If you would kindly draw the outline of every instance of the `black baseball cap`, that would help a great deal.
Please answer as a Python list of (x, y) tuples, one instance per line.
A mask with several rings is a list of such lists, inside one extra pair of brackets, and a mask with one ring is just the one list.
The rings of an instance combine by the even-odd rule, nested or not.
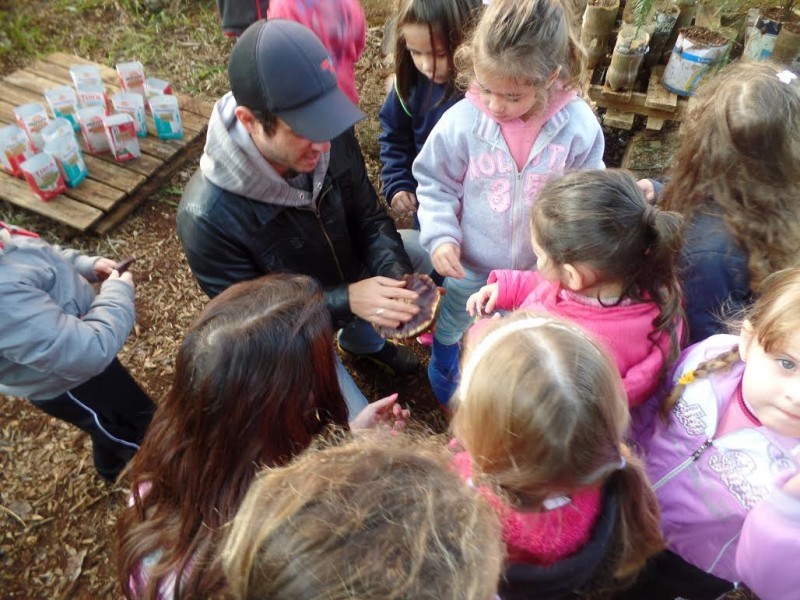
[(315, 142), (330, 141), (366, 116), (339, 88), (333, 62), (324, 45), (310, 29), (296, 22), (282, 19), (257, 21), (248, 27), (234, 46), (228, 65), (228, 73), (232, 91), (237, 104), (255, 111), (269, 111), (284, 121), (296, 134)]

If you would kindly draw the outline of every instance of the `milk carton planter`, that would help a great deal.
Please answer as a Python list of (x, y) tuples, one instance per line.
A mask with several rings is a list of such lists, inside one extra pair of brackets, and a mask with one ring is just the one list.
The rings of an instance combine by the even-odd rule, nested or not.
[(48, 141), (60, 137), (64, 135), (68, 135), (75, 139), (75, 135), (70, 122), (66, 119), (62, 118), (57, 118), (52, 121), (42, 129), (42, 135), (46, 146)]
[(76, 87), (77, 96), (81, 107), (85, 107), (98, 106), (103, 108), (104, 114), (110, 114), (108, 97), (104, 85), (88, 84), (78, 84)]
[(144, 69), (142, 65), (139, 61), (130, 61), (132, 62), (119, 63), (115, 66), (119, 77), (121, 87), (123, 91), (137, 94), (142, 98), (143, 102), (146, 100), (145, 89), (144, 85), (145, 79)]
[(618, 12), (619, 6), (619, 0), (589, 0), (584, 13), (581, 30), (581, 42), (588, 54), (588, 68), (593, 68), (605, 58)]
[(147, 102), (148, 110), (153, 111), (148, 104), (151, 97), (163, 95), (171, 95), (172, 93), (171, 84), (166, 80), (150, 77), (152, 78), (146, 78), (144, 84), (145, 94), (147, 98)]
[(26, 180), (31, 188), (42, 201), (49, 201), (66, 190), (65, 182), (53, 157), (46, 153), (42, 152), (33, 156), (21, 164), (20, 167)]
[(43, 106), (37, 102), (23, 105), (14, 108), (14, 114), (18, 125), (27, 135), (34, 150), (39, 151), (43, 149), (44, 141), (40, 131), (49, 123), (49, 118)]
[(99, 106), (93, 106), (79, 109), (77, 113), (85, 143), (89, 153), (94, 155), (104, 153), (110, 150), (109, 143), (105, 131), (105, 127), (103, 121), (105, 114), (104, 108)]
[(20, 165), (35, 154), (35, 153), (25, 132), (18, 125), (8, 125), (0, 128), (0, 164), (4, 170), (13, 175), (21, 178), (23, 175)]
[(147, 137), (147, 128), (145, 116), (144, 102), (143, 97), (136, 93), (124, 92), (114, 94), (111, 98), (112, 106), (116, 112), (128, 114), (134, 119), (136, 130), (137, 137)]
[(644, 57), (648, 50), (649, 35), (645, 29), (624, 23), (622, 24), (612, 55), (612, 59), (606, 77), (606, 82), (613, 91), (630, 90), (635, 82)]
[(782, 23), (779, 16), (781, 9), (770, 9), (766, 12), (758, 15), (755, 25), (747, 37), (743, 54), (743, 59), (758, 60), (763, 60), (772, 56), (779, 34), (782, 28)]
[(107, 139), (112, 153), (118, 162), (124, 162), (141, 157), (141, 153), (137, 137), (133, 118), (130, 115), (122, 113), (109, 116), (103, 118), (103, 122)]
[(76, 94), (71, 86), (66, 85), (44, 90), (44, 95), (51, 109), (54, 118), (64, 118), (68, 120), (72, 126), (74, 131), (78, 131), (80, 128), (77, 118), (76, 112), (78, 107), (78, 102)]
[(707, 75), (712, 72), (725, 61), (730, 47), (730, 40), (724, 36), (707, 28), (699, 27), (691, 27), (681, 30), (661, 81), (663, 86), (669, 91), (681, 96), (688, 96), (693, 94), (701, 80)]
[(150, 105), (158, 137), (162, 139), (182, 139), (184, 134), (182, 122), (177, 97), (170, 95), (163, 95), (150, 98)]
[(103, 84), (99, 69), (95, 66), (91, 65), (74, 65), (69, 68), (71, 77), (76, 88), (81, 84), (96, 85), (102, 86)]
[(88, 171), (79, 146), (72, 131), (48, 139), (45, 145), (45, 152), (51, 155), (55, 160), (61, 174), (67, 186), (71, 187), (75, 187), (86, 178)]

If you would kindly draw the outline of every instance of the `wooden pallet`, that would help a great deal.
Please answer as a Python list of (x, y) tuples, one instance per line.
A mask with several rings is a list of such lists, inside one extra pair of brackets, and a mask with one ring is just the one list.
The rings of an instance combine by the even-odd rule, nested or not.
[[(42, 202), (30, 189), (25, 181), (0, 172), (0, 198), (16, 205), (48, 217), (82, 231), (92, 230), (103, 235), (123, 221), (129, 214), (162, 185), (182, 166), (195, 157), (203, 149), (207, 124), (214, 104), (187, 95), (177, 94), (184, 128), (184, 138), (180, 140), (159, 140), (148, 115), (148, 137), (139, 139), (142, 157), (125, 163), (119, 163), (109, 154), (93, 156), (84, 151), (84, 156), (88, 170), (88, 177), (76, 187), (48, 202)], [(48, 106), (42, 94), (44, 89), (72, 83), (68, 67), (78, 64), (91, 64), (98, 67), (109, 94), (120, 91), (116, 70), (79, 57), (61, 53), (54, 53), (39, 61), (0, 80), (0, 124), (14, 123), (13, 107), (34, 101)]]
[(620, 92), (613, 91), (606, 83), (600, 84), (589, 84), (587, 94), (596, 105), (607, 109), (604, 121), (607, 125), (624, 129), (632, 129), (635, 114), (647, 116), (647, 129), (660, 130), (666, 120), (682, 121), (685, 116), (688, 101), (668, 91), (661, 85), (660, 81), (665, 66), (659, 65), (653, 68), (648, 84), (646, 93), (628, 91)]

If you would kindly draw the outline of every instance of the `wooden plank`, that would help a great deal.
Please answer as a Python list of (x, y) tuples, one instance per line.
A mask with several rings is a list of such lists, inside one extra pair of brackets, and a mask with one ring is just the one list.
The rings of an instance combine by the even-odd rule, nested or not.
[(84, 231), (88, 229), (104, 215), (102, 211), (67, 197), (62, 194), (46, 203), (40, 200), (29, 187), (26, 182), (0, 171), (0, 198), (10, 203), (53, 219), (77, 229)]
[(672, 93), (665, 89), (661, 84), (661, 76), (664, 70), (664, 65), (659, 65), (654, 67), (649, 80), (645, 104), (646, 107), (666, 110), (671, 112), (675, 110), (678, 102), (678, 98), (677, 94)]
[(667, 111), (660, 109), (652, 108), (645, 106), (646, 98), (646, 94), (635, 92), (632, 95), (629, 102), (621, 102), (610, 99), (602, 94), (598, 89), (602, 87), (593, 85), (587, 87), (587, 95), (597, 106), (625, 112), (633, 112), (647, 116), (651, 116), (667, 120), (683, 120), (686, 113), (687, 104), (683, 101), (679, 101), (674, 111)]
[(597, 86), (601, 89), (600, 93), (605, 97), (611, 100), (617, 101), (626, 102), (630, 101), (633, 91), (631, 90), (615, 91), (611, 89), (607, 82), (602, 86)]
[(105, 216), (94, 225), (93, 230), (102, 235), (108, 232), (119, 224), (145, 200), (171, 178), (181, 167), (194, 158), (203, 148), (205, 141), (203, 137), (196, 137), (186, 146), (186, 151), (178, 155), (163, 165), (159, 171), (148, 179), (143, 185), (127, 198), (118, 204)]
[(603, 122), (606, 125), (628, 130), (633, 127), (635, 115), (629, 112), (624, 112), (613, 109), (607, 109)]
[(665, 120), (650, 116), (651, 117), (647, 117), (646, 124), (646, 129), (651, 130), (660, 131), (665, 123)]

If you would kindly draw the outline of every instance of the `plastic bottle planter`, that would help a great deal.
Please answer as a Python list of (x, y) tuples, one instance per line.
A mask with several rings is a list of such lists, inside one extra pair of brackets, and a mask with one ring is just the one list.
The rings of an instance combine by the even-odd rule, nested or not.
[(772, 58), (788, 66), (796, 68), (800, 67), (800, 35), (800, 22), (785, 22), (782, 27), (775, 42)]
[(724, 36), (707, 28), (699, 27), (689, 27), (681, 30), (674, 48), (661, 80), (662, 85), (669, 91), (682, 96), (692, 95), (701, 79), (725, 61), (731, 42)]
[(640, 28), (627, 24), (623, 24), (619, 32), (606, 77), (606, 82), (611, 89), (615, 91), (627, 90), (631, 89), (636, 79), (644, 57), (648, 50), (649, 34), (644, 28)]
[(581, 42), (588, 54), (588, 68), (593, 68), (605, 58), (618, 12), (619, 6), (619, 0), (589, 0), (584, 12), (581, 33)]
[(667, 42), (671, 35), (679, 17), (681, 9), (676, 5), (673, 4), (662, 9), (657, 9), (654, 17), (655, 25), (650, 41), (649, 50), (645, 59), (645, 64), (651, 67), (659, 62), (666, 46)]

